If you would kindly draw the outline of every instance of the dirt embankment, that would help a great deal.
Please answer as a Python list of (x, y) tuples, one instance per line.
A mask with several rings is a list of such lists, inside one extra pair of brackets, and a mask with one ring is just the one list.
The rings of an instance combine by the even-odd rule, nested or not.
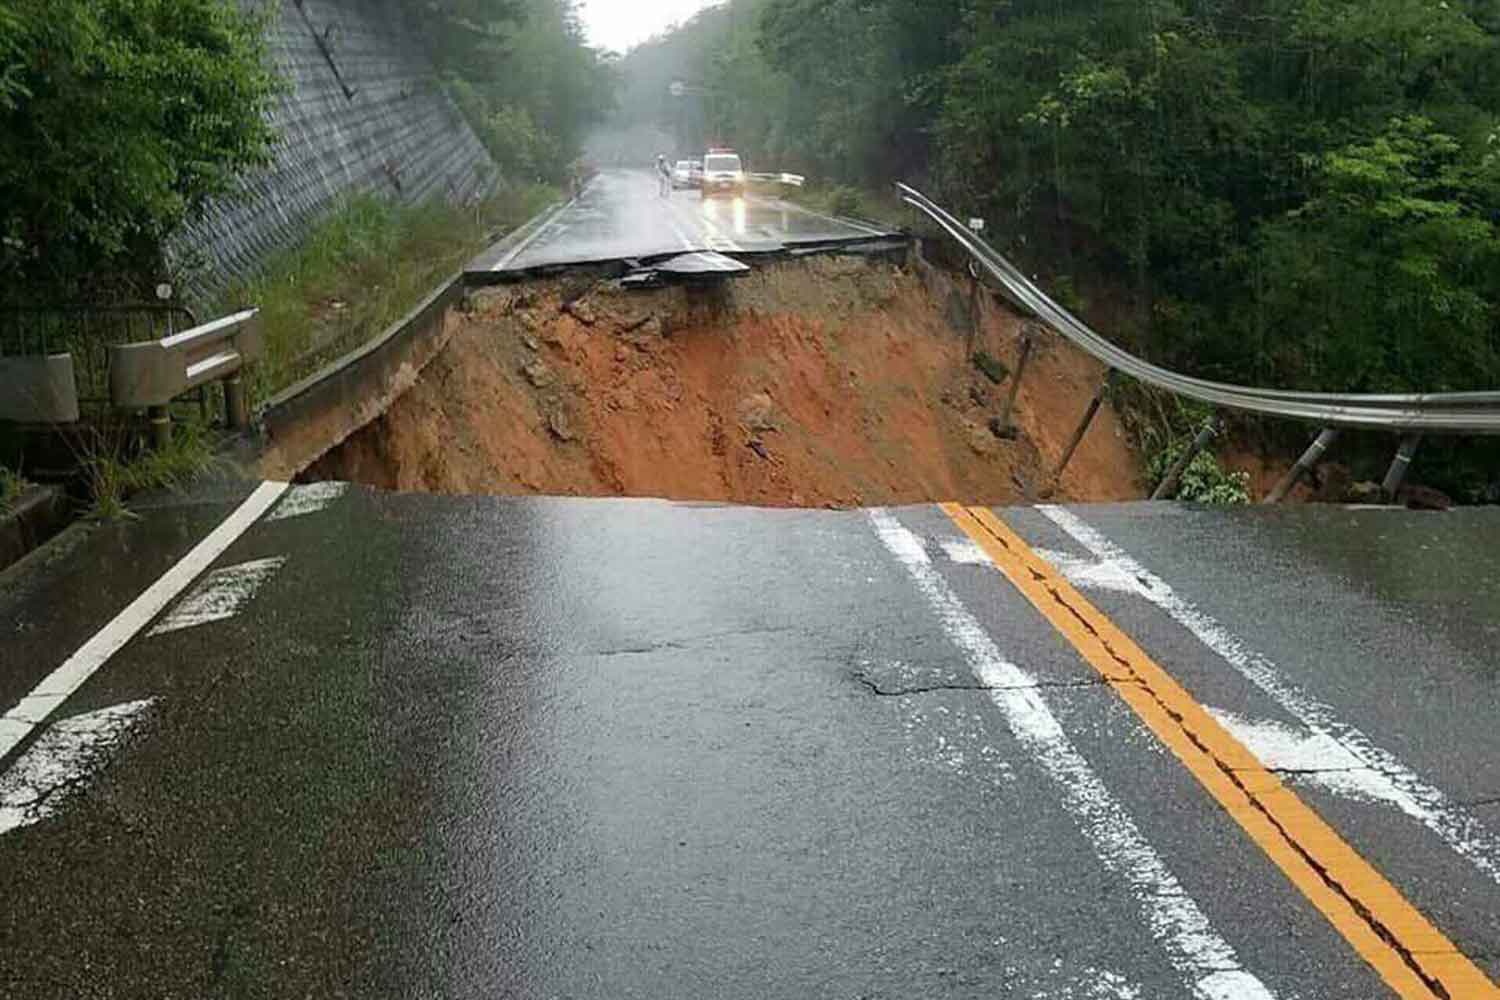
[[(844, 506), (946, 500), (1003, 503), (1023, 498), (1015, 477), (1035, 484), (1056, 459), (1103, 374), (1100, 366), (1055, 337), (1043, 336), (1026, 373), (1016, 411), (1020, 433), (1012, 440), (999, 439), (987, 426), (1007, 390), (970, 363), (960, 324), (968, 298), (940, 277), (859, 259), (825, 258), (768, 266), (716, 290), (625, 291), (610, 283), (585, 286), (573, 278), (483, 291), (444, 351), (388, 413), (309, 469), (305, 479), (349, 479), (389, 489), (454, 493), (644, 496), (786, 506)], [(1102, 500), (1139, 497), (1137, 463), (1115, 413), (1104, 408), (1055, 494), (1061, 499)], [(1013, 364), (1020, 320), (987, 302), (974, 347)]]

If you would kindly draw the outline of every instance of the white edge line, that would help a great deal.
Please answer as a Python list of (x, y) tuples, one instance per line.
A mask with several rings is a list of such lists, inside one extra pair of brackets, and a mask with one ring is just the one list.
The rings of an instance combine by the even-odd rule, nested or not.
[(796, 203), (788, 202), (782, 199), (746, 198), (760, 204), (770, 206), (780, 205), (798, 212), (858, 230), (868, 235), (878, 237), (889, 237), (897, 234), (887, 231), (882, 231), (871, 228), (851, 219), (841, 218), (816, 211)]
[(574, 198), (557, 209), (551, 217), (529, 236), (524, 239), (515, 247), (499, 262), (491, 268), (491, 272), (501, 272), (507, 269), (520, 254), (527, 249), (549, 230), (571, 209), (578, 199)]
[(1393, 753), (1381, 747), (1356, 726), (1342, 721), (1332, 707), (1319, 701), (1283, 677), (1278, 666), (1267, 657), (1250, 649), (1221, 622), (1178, 594), (1167, 583), (1078, 516), (1056, 505), (1041, 505), (1038, 510), (1102, 562), (1111, 563), (1136, 582), (1136, 592), (1163, 611), (1307, 729), (1337, 743), (1367, 767), (1385, 776), (1393, 788), (1391, 801), (1491, 879), (1500, 884), (1500, 839), (1470, 812), (1452, 801), (1447, 794), (1421, 777)]
[(943, 632), (962, 654), (1019, 743), (1062, 792), (1062, 805), (1073, 817), (1104, 867), (1127, 881), (1153, 937), (1159, 942), (1175, 970), (1189, 978), (1189, 986), (1201, 1000), (1270, 1000), (1275, 996), (1258, 978), (1242, 967), (1233, 947), (1222, 938), (1130, 816), (1070, 740), (1045, 701), (1032, 676), (1003, 657), (990, 636), (932, 564), (923, 543), (886, 510), (872, 509), (867, 513), (881, 542), (906, 570), (938, 618)]
[(18, 705), (0, 719), (0, 759), (4, 758), (117, 652), (174, 600), (270, 508), (289, 487), (288, 483), (264, 482), (212, 532), (35, 687)]

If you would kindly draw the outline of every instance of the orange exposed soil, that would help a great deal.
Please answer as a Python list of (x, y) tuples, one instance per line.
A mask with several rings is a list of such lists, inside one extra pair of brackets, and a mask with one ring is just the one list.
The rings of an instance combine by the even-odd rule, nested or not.
[[(1015, 417), (1022, 433), (1014, 440), (999, 440), (987, 426), (1010, 382), (996, 386), (966, 359), (965, 336), (956, 329), (967, 300), (940, 276), (862, 260), (817, 258), (765, 267), (716, 291), (676, 288), (636, 293), (599, 283), (564, 309), (563, 302), (587, 287), (543, 282), (479, 292), (448, 346), (390, 411), (319, 462), (304, 478), (350, 479), (389, 489), (454, 493), (644, 496), (786, 506), (843, 506), (945, 500), (1004, 503), (1024, 496), (1014, 477), (1035, 484), (1053, 464), (1103, 374), (1099, 365), (1052, 336), (1043, 336), (1025, 375)], [(1136, 461), (1115, 413), (1105, 406), (1055, 494), (1061, 499), (1102, 500), (1140, 497)], [(977, 347), (1012, 365), (1021, 321), (986, 301)]]

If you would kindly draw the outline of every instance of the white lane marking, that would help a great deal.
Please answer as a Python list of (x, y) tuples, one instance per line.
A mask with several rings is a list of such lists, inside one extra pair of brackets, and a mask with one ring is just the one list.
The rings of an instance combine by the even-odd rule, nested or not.
[(978, 565), (985, 566), (990, 565), (990, 560), (984, 551), (970, 539), (946, 538), (939, 541), (940, 546), (951, 562), (962, 565)]
[[(689, 222), (702, 227), (704, 234), (703, 244), (710, 250), (717, 252), (743, 252), (743, 248), (725, 236), (711, 220), (705, 216), (695, 216), (669, 200), (668, 205), (669, 213), (685, 223)], [(681, 235), (683, 231), (669, 219), (669, 225)], [(695, 244), (687, 243), (690, 247)]]
[(705, 214), (701, 214), (697, 221), (703, 226), (708, 236), (709, 245), (712, 250), (723, 253), (743, 253), (743, 247), (726, 234), (718, 225), (716, 221)]
[(270, 508), (289, 487), (286, 483), (264, 482), (229, 517), (48, 676), (0, 720), (0, 760), (6, 756), (119, 650), (176, 598)]
[(233, 617), (252, 600), (259, 588), (279, 571), (286, 561), (286, 557), (271, 557), (214, 570), (147, 634), (153, 637)]
[(507, 270), (520, 254), (541, 238), (543, 234), (554, 228), (559, 222), (573, 207), (577, 200), (577, 198), (557, 210), (553, 216), (540, 226), (530, 235), (521, 240), (507, 255), (491, 268), (491, 272), (499, 272)]
[[(1083, 588), (1134, 593), (1137, 589), (1137, 583), (1110, 562), (1082, 558), (1060, 551), (1038, 548), (1035, 552), (1048, 562), (1076, 586)], [(949, 538), (940, 540), (940, 546), (949, 559), (956, 564), (965, 565), (992, 566), (989, 556), (970, 539)]]
[(268, 523), (320, 512), (330, 506), (346, 494), (350, 484), (346, 482), (318, 482), (292, 487), (283, 500), (267, 518)]
[(1014, 736), (1058, 787), (1064, 807), (1072, 814), (1104, 866), (1127, 881), (1150, 930), (1177, 971), (1187, 977), (1191, 987), (1202, 1000), (1263, 1000), (1274, 996), (1258, 978), (1243, 969), (1232, 946), (1220, 936), (1197, 905), (1068, 738), (1035, 685), (1035, 679), (1002, 656), (991, 638), (934, 567), (921, 541), (886, 511), (877, 509), (867, 512), (879, 538), (908, 572), (937, 615), (947, 636), (962, 651), (971, 669), (1001, 713)]
[(1137, 582), (1112, 563), (1076, 557), (1070, 554), (1048, 549), (1035, 549), (1036, 553), (1051, 564), (1071, 583), (1081, 588), (1130, 593), (1136, 592), (1138, 588)]
[(1108, 970), (1087, 966), (1081, 972), (1070, 977), (1062, 985), (1027, 995), (1033, 1000), (1144, 1000), (1146, 995), (1143, 988), (1131, 982), (1123, 976)]
[(1467, 811), (1352, 724), (1342, 721), (1331, 706), (1318, 700), (1284, 678), (1272, 660), (1248, 648), (1220, 622), (1183, 597), (1086, 522), (1065, 509), (1050, 505), (1037, 508), (1097, 558), (1110, 562), (1136, 582), (1136, 591), (1160, 608), (1314, 734), (1336, 741), (1364, 765), (1384, 775), (1395, 792), (1392, 801), (1491, 879), (1500, 882), (1500, 839)]
[(89, 778), (107, 762), (111, 752), (153, 700), (147, 699), (114, 706), (57, 722), (0, 777), (0, 835), (38, 822), (57, 813), (69, 797), (81, 790)]
[(681, 243), (684, 251), (688, 252), (692, 252), (699, 247), (691, 240), (683, 229), (669, 216), (665, 220), (668, 226), (673, 232)]
[(1298, 783), (1317, 786), (1335, 794), (1354, 800), (1385, 803), (1402, 806), (1400, 793), (1384, 774), (1366, 766), (1345, 747), (1324, 734), (1306, 731), (1272, 720), (1251, 720), (1224, 710), (1208, 708), (1209, 712), (1258, 759), (1269, 769), (1290, 772), (1286, 777)]
[(780, 210), (804, 214), (860, 231), (871, 236), (881, 237), (893, 235), (891, 233), (871, 228), (853, 220), (840, 218), (815, 211), (798, 204), (789, 202), (779, 199), (772, 200), (747, 197), (747, 201)]

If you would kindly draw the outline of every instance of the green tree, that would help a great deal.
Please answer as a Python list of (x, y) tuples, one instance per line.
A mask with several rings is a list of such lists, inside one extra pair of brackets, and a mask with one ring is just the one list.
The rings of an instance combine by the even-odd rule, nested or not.
[(0, 109), (5, 141), (0, 143), (0, 278), (8, 298), (67, 297), (114, 280), (132, 286), (152, 281), (160, 269), (159, 250), (169, 234), (213, 198), (229, 191), (239, 171), (266, 160), (271, 136), (264, 113), (277, 84), (263, 59), (260, 23), (223, 0), (6, 0), (0, 6)]
[(1276, 366), (1287, 378), (1307, 385), (1329, 384), (1373, 391), (1436, 391), (1476, 388), (1475, 375), (1492, 380), (1500, 370), (1495, 338), (1496, 304), (1500, 302), (1500, 251), (1495, 240), (1494, 161), (1465, 165), (1463, 145), (1422, 116), (1394, 116), (1378, 134), (1315, 158), (1315, 192), (1307, 202), (1262, 230), (1267, 263), (1266, 305), (1277, 325), (1303, 334), (1286, 342), (1293, 352)]
[(513, 178), (562, 180), (580, 154), (589, 131), (601, 122), (613, 105), (614, 77), (610, 60), (586, 44), (573, 0), (416, 0), (414, 24), (423, 31), (436, 64), (448, 82), (449, 91), (503, 171)]

